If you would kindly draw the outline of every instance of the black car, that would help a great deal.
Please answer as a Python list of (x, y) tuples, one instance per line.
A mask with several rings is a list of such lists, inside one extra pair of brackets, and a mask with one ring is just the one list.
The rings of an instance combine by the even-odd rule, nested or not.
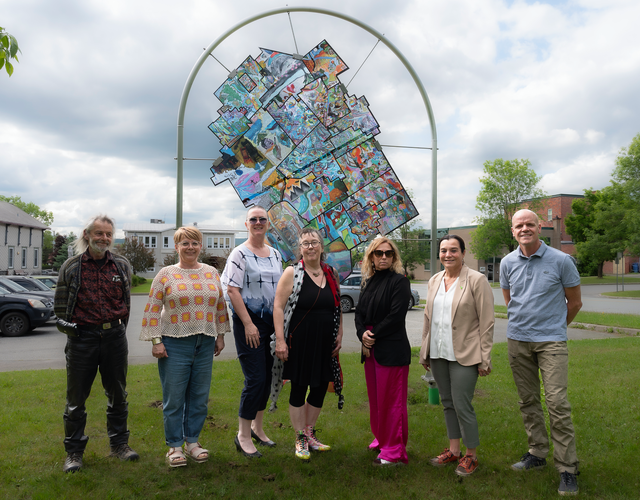
[(33, 295), (16, 293), (13, 293), (0, 285), (0, 330), (2, 334), (8, 337), (20, 336), (32, 329), (42, 325), (50, 319), (53, 313), (53, 304), (46, 305), (43, 301)]
[(2, 276), (0, 279), (0, 286), (14, 293), (26, 294), (36, 297), (43, 301), (48, 307), (50, 302), (53, 307), (53, 303), (55, 292), (48, 288), (47, 286), (32, 278), (23, 276)]

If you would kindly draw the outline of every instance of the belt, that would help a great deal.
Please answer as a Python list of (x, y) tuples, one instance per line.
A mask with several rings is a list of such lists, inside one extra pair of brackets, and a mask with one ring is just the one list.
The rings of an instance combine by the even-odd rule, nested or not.
[(78, 324), (78, 328), (88, 330), (106, 330), (111, 329), (123, 324), (123, 319), (118, 319), (111, 322), (100, 324)]

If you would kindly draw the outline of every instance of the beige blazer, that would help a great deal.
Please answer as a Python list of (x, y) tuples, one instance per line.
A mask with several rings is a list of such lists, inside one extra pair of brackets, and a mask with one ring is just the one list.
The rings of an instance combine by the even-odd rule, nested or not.
[[(492, 290), (484, 275), (463, 265), (456, 288), (452, 304), (452, 328), (454, 353), (457, 361), (464, 366), (470, 366), (478, 364), (480, 369), (485, 370), (491, 366), (491, 354), (495, 321), (494, 312), (494, 302)], [(429, 357), (431, 330), (431, 322), (434, 299), (444, 275), (443, 271), (431, 278), (428, 284), (421, 349), (419, 358), (421, 364), (426, 363)]]

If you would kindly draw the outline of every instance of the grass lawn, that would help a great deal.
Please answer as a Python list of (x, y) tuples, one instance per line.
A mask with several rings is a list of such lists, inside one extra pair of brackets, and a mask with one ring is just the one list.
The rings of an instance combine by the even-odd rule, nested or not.
[[(595, 276), (585, 277), (581, 277), (581, 285), (604, 284), (616, 284), (616, 275), (605, 275), (602, 279)], [(628, 274), (624, 276), (624, 283), (640, 283), (640, 275), (635, 273), (633, 274)], [(619, 275), (618, 279), (618, 283), (621, 284), (621, 278)]]
[[(582, 323), (624, 328), (640, 329), (640, 315), (612, 313), (591, 312), (587, 311), (579, 311), (574, 321), (576, 323)], [(507, 307), (500, 305), (494, 305), (494, 311), (502, 317), (506, 318), (507, 312)]]
[(143, 294), (148, 295), (150, 291), (152, 283), (152, 280), (147, 280), (147, 282), (131, 288), (131, 293), (138, 294)]
[[(474, 402), (480, 425), (479, 470), (467, 479), (455, 476), (453, 467), (439, 469), (431, 467), (427, 461), (448, 445), (441, 406), (428, 405), (426, 383), (419, 378), (424, 372), (414, 357), (409, 380), (409, 466), (386, 469), (373, 468), (371, 462), (376, 455), (366, 449), (371, 439), (364, 373), (357, 354), (342, 355), (346, 401), (343, 411), (338, 410), (334, 394), (328, 394), (318, 424), (321, 440), (334, 446), (331, 452), (313, 455), (310, 463), (303, 463), (293, 456), (293, 436), (287, 411), (288, 385), (284, 388), (278, 412), (265, 416), (265, 428), (278, 447), (264, 450), (264, 459), (248, 460), (237, 453), (232, 441), (237, 428), (237, 407), (243, 379), (238, 360), (215, 362), (208, 418), (200, 440), (213, 454), (208, 462), (170, 470), (165, 464), (162, 413), (155, 403), (162, 398), (156, 365), (130, 366), (128, 376), (130, 444), (142, 456), (138, 463), (123, 463), (107, 457), (109, 451), (105, 425), (105, 398), (98, 379), (89, 398), (87, 433), (90, 437), (81, 473), (65, 475), (61, 470), (64, 459), (62, 417), (66, 379), (64, 370), (50, 370), (0, 373), (2, 408), (0, 415), (0, 442), (4, 451), (0, 477), (0, 498), (31, 499), (230, 498), (305, 499), (310, 498), (362, 499), (556, 499), (559, 477), (550, 458), (546, 469), (522, 474), (508, 468), (527, 450), (526, 437), (519, 412), (516, 393), (506, 354), (506, 343), (494, 347), (492, 375), (479, 379)], [(579, 480), (581, 498), (615, 499), (638, 498), (640, 483), (637, 466), (640, 437), (640, 370), (636, 369), (640, 350), (639, 338), (570, 341), (570, 371), (569, 396), (573, 411), (581, 473)]]
[[(635, 290), (631, 291), (608, 292), (606, 292), (602, 293), (602, 295), (618, 297), (625, 297), (640, 298), (640, 290)], [(640, 310), (640, 306), (639, 304), (639, 308)]]

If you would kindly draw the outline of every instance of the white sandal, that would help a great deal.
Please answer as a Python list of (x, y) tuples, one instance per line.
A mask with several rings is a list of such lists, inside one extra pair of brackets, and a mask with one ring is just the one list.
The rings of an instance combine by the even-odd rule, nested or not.
[(187, 466), (187, 460), (181, 447), (170, 447), (166, 455), (166, 460), (169, 466), (173, 468), (178, 467)]
[(187, 457), (193, 460), (198, 463), (202, 463), (207, 461), (209, 457), (209, 451), (205, 449), (201, 446), (199, 442), (185, 444), (185, 449)]

